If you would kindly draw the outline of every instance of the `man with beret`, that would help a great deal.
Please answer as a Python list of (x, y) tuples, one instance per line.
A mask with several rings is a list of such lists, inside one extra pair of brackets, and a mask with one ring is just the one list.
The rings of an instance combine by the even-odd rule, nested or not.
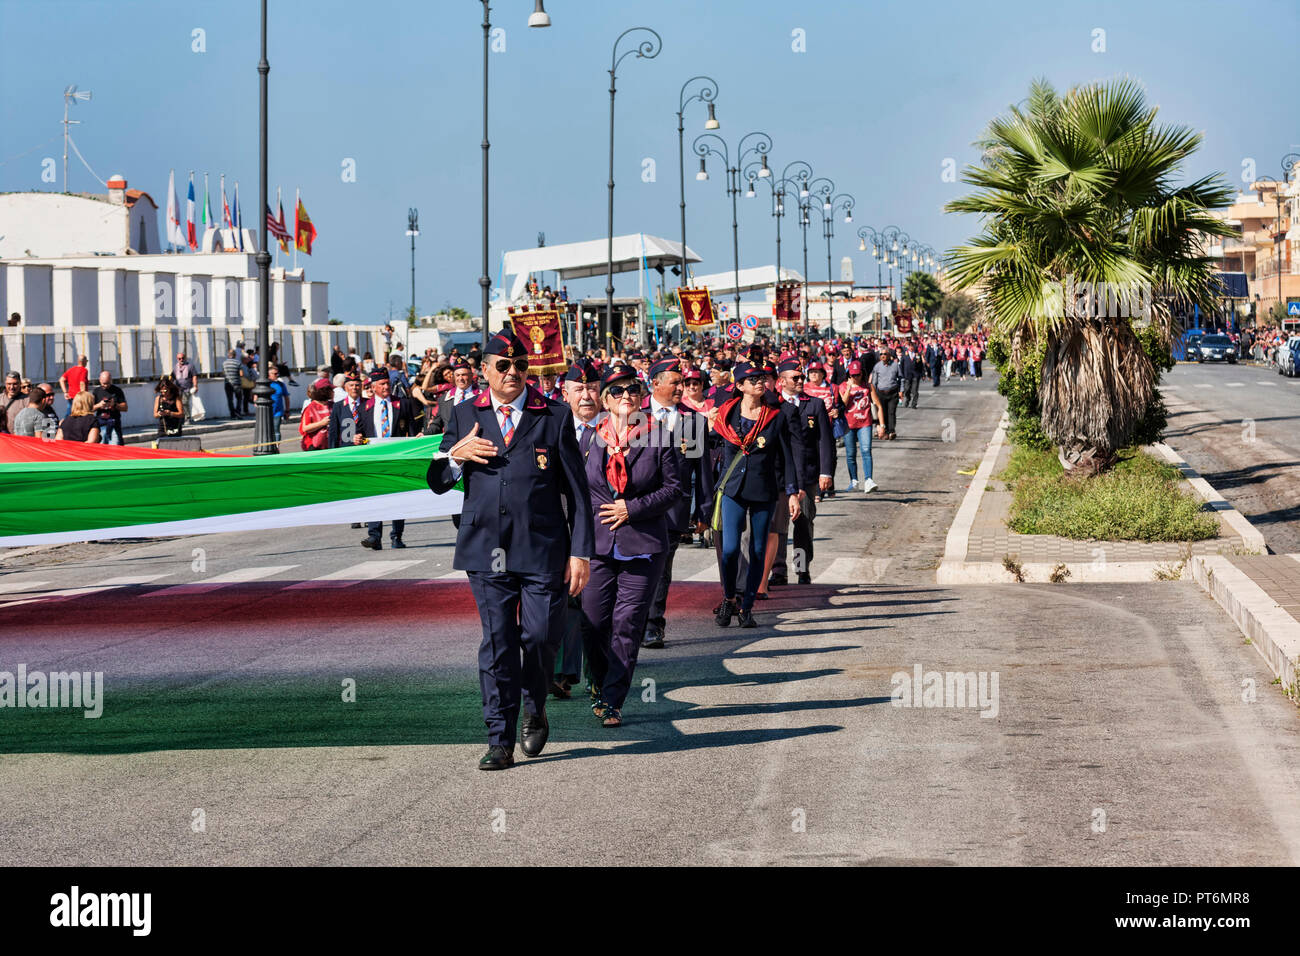
[[(801, 584), (811, 583), (811, 568), (817, 495), (832, 489), (836, 459), (830, 419), (823, 399), (808, 394), (804, 389), (804, 375), (798, 359), (790, 358), (777, 367), (782, 411), (788, 419), (802, 502), (802, 513), (794, 521), (797, 581)], [(771, 573), (769, 587), (787, 584), (787, 532), (790, 524), (789, 513), (778, 499), (768, 543), (768, 559)]]
[(664, 645), (666, 602), (671, 581), (674, 558), (683, 536), (690, 537), (697, 528), (702, 531), (710, 518), (714, 488), (712, 463), (708, 451), (708, 425), (706, 417), (682, 403), (684, 378), (681, 359), (667, 358), (650, 367), (651, 392), (642, 407), (647, 416), (660, 424), (671, 439), (681, 496), (665, 513), (669, 535), (667, 555), (654, 594), (646, 624), (642, 647), (661, 649)]
[[(368, 440), (380, 440), (398, 437), (410, 437), (418, 434), (415, 424), (414, 400), (407, 398), (396, 398), (391, 395), (391, 381), (387, 368), (379, 367), (370, 374), (370, 387), (373, 395), (365, 404), (361, 412), (360, 425), (362, 435)], [(382, 550), (382, 522), (372, 521), (367, 524), (368, 535), (361, 543), (363, 547), (373, 550)], [(393, 519), (390, 532), (390, 546), (395, 549), (401, 549), (406, 547), (402, 540), (405, 524), (404, 519)]]
[[(586, 435), (595, 431), (606, 414), (598, 406), (601, 373), (589, 359), (580, 359), (564, 374), (563, 395), (572, 412), (572, 424), (576, 441), (581, 446)], [(583, 642), (581, 604), (575, 596), (568, 599), (567, 625), (555, 664), (555, 674), (551, 687), (552, 696), (569, 700), (571, 688), (580, 681), (582, 672)]]
[(360, 376), (355, 369), (344, 374), (343, 387), (345, 395), (343, 399), (335, 402), (331, 410), (328, 431), (328, 448), (344, 447), (363, 443), (364, 439), (361, 423), (363, 403), (361, 398), (362, 384)]
[(578, 595), (588, 581), (593, 544), (592, 514), (583, 463), (574, 435), (571, 408), (547, 400), (526, 385), (528, 349), (510, 329), (490, 340), (482, 366), (489, 388), (475, 400), (455, 406), (446, 425), (441, 452), (429, 463), (428, 482), (434, 493), (445, 493), (463, 478), (464, 500), (453, 565), (466, 572), (483, 624), (478, 666), (489, 749), (479, 763), (480, 770), (503, 770), (512, 766), (521, 706), (524, 712), (521, 746), (525, 756), (538, 756), (550, 735), (545, 704), (558, 647), (565, 630), (566, 595)]

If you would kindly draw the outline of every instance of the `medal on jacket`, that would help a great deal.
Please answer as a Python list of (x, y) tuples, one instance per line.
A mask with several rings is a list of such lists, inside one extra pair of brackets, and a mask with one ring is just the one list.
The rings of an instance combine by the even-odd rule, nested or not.
[(536, 450), (536, 462), (539, 470), (546, 470), (548, 466), (548, 457), (546, 449), (540, 448)]
[(765, 436), (759, 435), (756, 440), (756, 446), (761, 449), (765, 447), (766, 441)]
[(807, 420), (809, 429), (815, 428), (815, 416), (809, 416)]

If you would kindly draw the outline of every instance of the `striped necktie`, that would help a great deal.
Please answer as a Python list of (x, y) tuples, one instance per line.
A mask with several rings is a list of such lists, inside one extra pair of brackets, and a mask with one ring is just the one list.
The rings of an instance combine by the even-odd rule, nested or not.
[(387, 401), (381, 399), (381, 437), (390, 437), (389, 405)]
[(502, 428), (504, 445), (509, 446), (513, 436), (514, 428), (511, 418), (513, 407), (509, 405), (501, 405), (500, 411), (504, 418), (504, 422)]

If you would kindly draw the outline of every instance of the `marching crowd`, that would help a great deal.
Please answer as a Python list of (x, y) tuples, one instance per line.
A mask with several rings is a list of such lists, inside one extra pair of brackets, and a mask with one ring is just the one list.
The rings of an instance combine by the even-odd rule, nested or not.
[[(313, 385), (320, 408), (304, 414), (303, 440), (329, 447), (379, 435), (442, 434), (442, 444), (428, 471), (434, 492), (464, 488), (453, 567), (466, 572), (482, 621), (479, 667), (489, 745), (479, 769), (498, 770), (513, 765), (516, 740), (527, 757), (540, 754), (549, 734), (546, 700), (570, 698), (585, 674), (592, 712), (602, 727), (619, 728), (640, 650), (664, 647), (666, 608), (675, 555), (682, 544), (715, 548), (721, 595), (713, 613), (718, 626), (755, 627), (754, 608), (775, 587), (811, 583), (816, 505), (832, 494), (839, 446), (848, 455), (849, 492), (875, 490), (871, 442), (895, 440), (897, 406), (916, 407), (921, 381), (981, 376), (986, 343), (983, 334), (938, 334), (914, 338), (760, 340), (748, 348), (708, 342), (702, 347), (573, 355), (562, 374), (531, 375), (528, 348), (507, 329), (492, 339), (484, 353), (454, 354), (444, 363), (431, 353), (405, 396), (387, 368), (376, 368), (364, 382), (358, 368), (346, 366), (337, 376), (345, 397), (326, 410), (334, 384), (324, 377)], [(379, 548), (381, 526), (372, 525), (364, 546)], [(403, 528), (395, 521), (389, 538), (399, 547)]]

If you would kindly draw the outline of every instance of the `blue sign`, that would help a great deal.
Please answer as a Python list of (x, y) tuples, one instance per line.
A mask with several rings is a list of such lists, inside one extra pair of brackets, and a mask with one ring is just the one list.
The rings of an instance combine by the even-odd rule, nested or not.
[(758, 327), (759, 321), (757, 315), (750, 314), (745, 316), (743, 320), (744, 326), (748, 329), (754, 329)]
[(734, 339), (739, 339), (743, 337), (744, 331), (741, 324), (732, 322), (727, 327), (727, 332), (728, 336)]
[(1287, 312), (1288, 316), (1300, 316), (1300, 301), (1293, 301), (1288, 303), (1288, 307)]

